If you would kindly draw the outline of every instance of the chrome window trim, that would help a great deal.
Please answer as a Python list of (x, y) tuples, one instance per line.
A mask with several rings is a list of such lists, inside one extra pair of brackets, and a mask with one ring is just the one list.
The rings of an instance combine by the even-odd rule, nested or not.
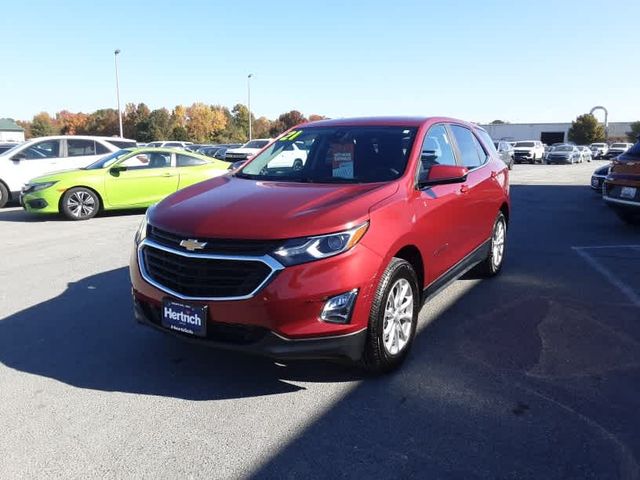
[[(179, 250), (159, 244), (149, 239), (145, 239), (137, 246), (137, 260), (140, 273), (143, 279), (148, 283), (158, 289), (170, 295), (183, 300), (206, 301), (226, 301), (245, 300), (255, 297), (261, 289), (267, 285), (277, 273), (285, 268), (282, 264), (273, 258), (267, 255), (259, 256), (243, 256), (221, 255), (202, 253), (193, 253)], [(151, 278), (146, 269), (143, 256), (143, 248), (146, 246), (161, 250), (184, 257), (191, 258), (232, 261), (249, 261), (260, 262), (267, 265), (272, 271), (265, 278), (253, 291), (246, 295), (241, 296), (223, 297), (200, 297), (184, 295), (177, 292), (163, 285)]]

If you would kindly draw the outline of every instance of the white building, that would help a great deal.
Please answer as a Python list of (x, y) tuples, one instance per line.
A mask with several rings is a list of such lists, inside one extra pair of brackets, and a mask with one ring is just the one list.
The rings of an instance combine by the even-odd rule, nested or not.
[(25, 142), (24, 129), (18, 125), (14, 120), (6, 118), (0, 118), (0, 142)]
[[(524, 140), (539, 140), (548, 145), (555, 143), (568, 141), (568, 132), (572, 123), (534, 123), (528, 124), (510, 123), (508, 124), (497, 124), (481, 125), (489, 134), (495, 140), (519, 141)], [(608, 137), (621, 137), (626, 138), (626, 134), (631, 130), (630, 124), (633, 122), (610, 122), (608, 125)]]

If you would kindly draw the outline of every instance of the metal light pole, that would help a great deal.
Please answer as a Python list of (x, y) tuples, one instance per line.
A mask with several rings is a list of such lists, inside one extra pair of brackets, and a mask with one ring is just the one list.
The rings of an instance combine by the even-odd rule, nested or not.
[(117, 105), (119, 121), (119, 127), (120, 137), (123, 138), (123, 131), (122, 116), (120, 104), (119, 85), (118, 66), (117, 57), (119, 53), (120, 55), (121, 50), (117, 48), (114, 52), (115, 69), (116, 79), (116, 83)]
[(253, 75), (253, 73), (249, 74), (247, 78), (248, 98), (248, 113), (249, 135), (249, 141), (253, 140), (252, 139), (252, 131), (251, 110), (251, 94), (250, 81)]

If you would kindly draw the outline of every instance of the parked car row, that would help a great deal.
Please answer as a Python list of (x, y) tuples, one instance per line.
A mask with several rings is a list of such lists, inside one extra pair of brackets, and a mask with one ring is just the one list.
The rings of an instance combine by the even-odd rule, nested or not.
[(548, 164), (570, 164), (588, 162), (592, 162), (592, 152), (588, 146), (578, 146), (570, 144), (560, 144), (551, 147), (545, 155), (545, 162)]
[(106, 155), (125, 148), (136, 148), (136, 141), (128, 139), (113, 137), (80, 136), (51, 136), (35, 138), (17, 145), (0, 154), (0, 209), (9, 201), (18, 199), (21, 189), (31, 179), (57, 170), (81, 168)]

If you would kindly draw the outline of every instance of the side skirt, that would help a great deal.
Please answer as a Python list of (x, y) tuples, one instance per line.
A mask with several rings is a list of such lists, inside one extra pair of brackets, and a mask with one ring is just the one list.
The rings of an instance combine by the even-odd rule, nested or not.
[(423, 290), (422, 301), (423, 304), (435, 296), (456, 280), (462, 276), (481, 262), (486, 259), (489, 254), (491, 245), (491, 239), (489, 239), (482, 244), (443, 274), (439, 278), (435, 280)]

